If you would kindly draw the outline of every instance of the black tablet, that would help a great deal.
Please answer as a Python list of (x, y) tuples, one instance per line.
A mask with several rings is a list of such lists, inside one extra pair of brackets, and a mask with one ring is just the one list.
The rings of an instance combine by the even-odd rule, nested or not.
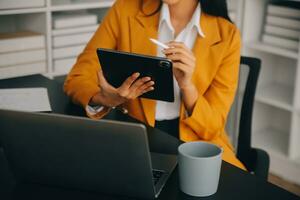
[(142, 95), (141, 97), (146, 98), (164, 101), (170, 102), (174, 102), (173, 76), (172, 69), (172, 62), (166, 58), (150, 56), (119, 51), (108, 49), (104, 49), (100, 48), (96, 50), (102, 70), (105, 78), (112, 86), (117, 87), (121, 86), (124, 81), (135, 72), (139, 72), (141, 77), (149, 76), (155, 83), (154, 87), (155, 89)]

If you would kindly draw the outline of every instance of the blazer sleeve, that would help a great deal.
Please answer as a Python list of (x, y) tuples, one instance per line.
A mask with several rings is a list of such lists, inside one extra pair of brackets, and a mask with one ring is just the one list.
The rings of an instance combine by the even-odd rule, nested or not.
[[(94, 95), (100, 91), (98, 84), (98, 80), (97, 73), (99, 70), (100, 65), (97, 57), (96, 48), (105, 48), (116, 49), (118, 40), (120, 33), (119, 23), (120, 15), (119, 11), (122, 5), (121, 1), (118, 0), (112, 7), (101, 23), (99, 27), (89, 42), (84, 50), (78, 58), (76, 63), (68, 75), (65, 81), (64, 86), (64, 90), (67, 95), (71, 97), (72, 101), (77, 104), (79, 104), (85, 108), (88, 104), (90, 100)], [(99, 112), (99, 117), (102, 116)]]
[(211, 84), (207, 90), (203, 95), (199, 96), (196, 103), (192, 113), (189, 117), (183, 119), (183, 123), (189, 127), (197, 134), (200, 139), (207, 140), (211, 140), (219, 136), (223, 132), (225, 125), (227, 116), (234, 99), (236, 90), (237, 88), (239, 71), (240, 59), (240, 55), (241, 41), (239, 31), (235, 28), (229, 39), (228, 47), (225, 53), (218, 70)]

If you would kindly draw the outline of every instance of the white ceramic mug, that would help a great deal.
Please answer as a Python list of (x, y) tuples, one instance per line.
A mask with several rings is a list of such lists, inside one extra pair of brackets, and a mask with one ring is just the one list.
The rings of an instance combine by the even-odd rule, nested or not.
[(214, 144), (206, 142), (198, 141), (196, 142), (190, 142), (182, 144), (178, 147), (179, 156), (178, 161), (179, 169), (179, 173), (180, 189), (185, 193), (189, 195), (194, 196), (202, 197), (209, 196), (217, 192), (219, 180), (222, 158), (223, 149)]

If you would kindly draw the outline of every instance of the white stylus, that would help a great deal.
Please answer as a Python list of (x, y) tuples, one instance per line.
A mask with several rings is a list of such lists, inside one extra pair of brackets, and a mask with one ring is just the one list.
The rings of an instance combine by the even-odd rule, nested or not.
[(159, 46), (165, 49), (171, 48), (170, 47), (159, 41), (155, 39), (151, 38), (150, 37), (150, 41)]

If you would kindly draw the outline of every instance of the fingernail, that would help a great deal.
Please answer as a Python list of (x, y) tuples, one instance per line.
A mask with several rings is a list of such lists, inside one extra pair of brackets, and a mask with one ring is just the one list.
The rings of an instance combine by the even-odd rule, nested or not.
[(140, 73), (137, 72), (133, 75), (137, 77), (140, 76)]

